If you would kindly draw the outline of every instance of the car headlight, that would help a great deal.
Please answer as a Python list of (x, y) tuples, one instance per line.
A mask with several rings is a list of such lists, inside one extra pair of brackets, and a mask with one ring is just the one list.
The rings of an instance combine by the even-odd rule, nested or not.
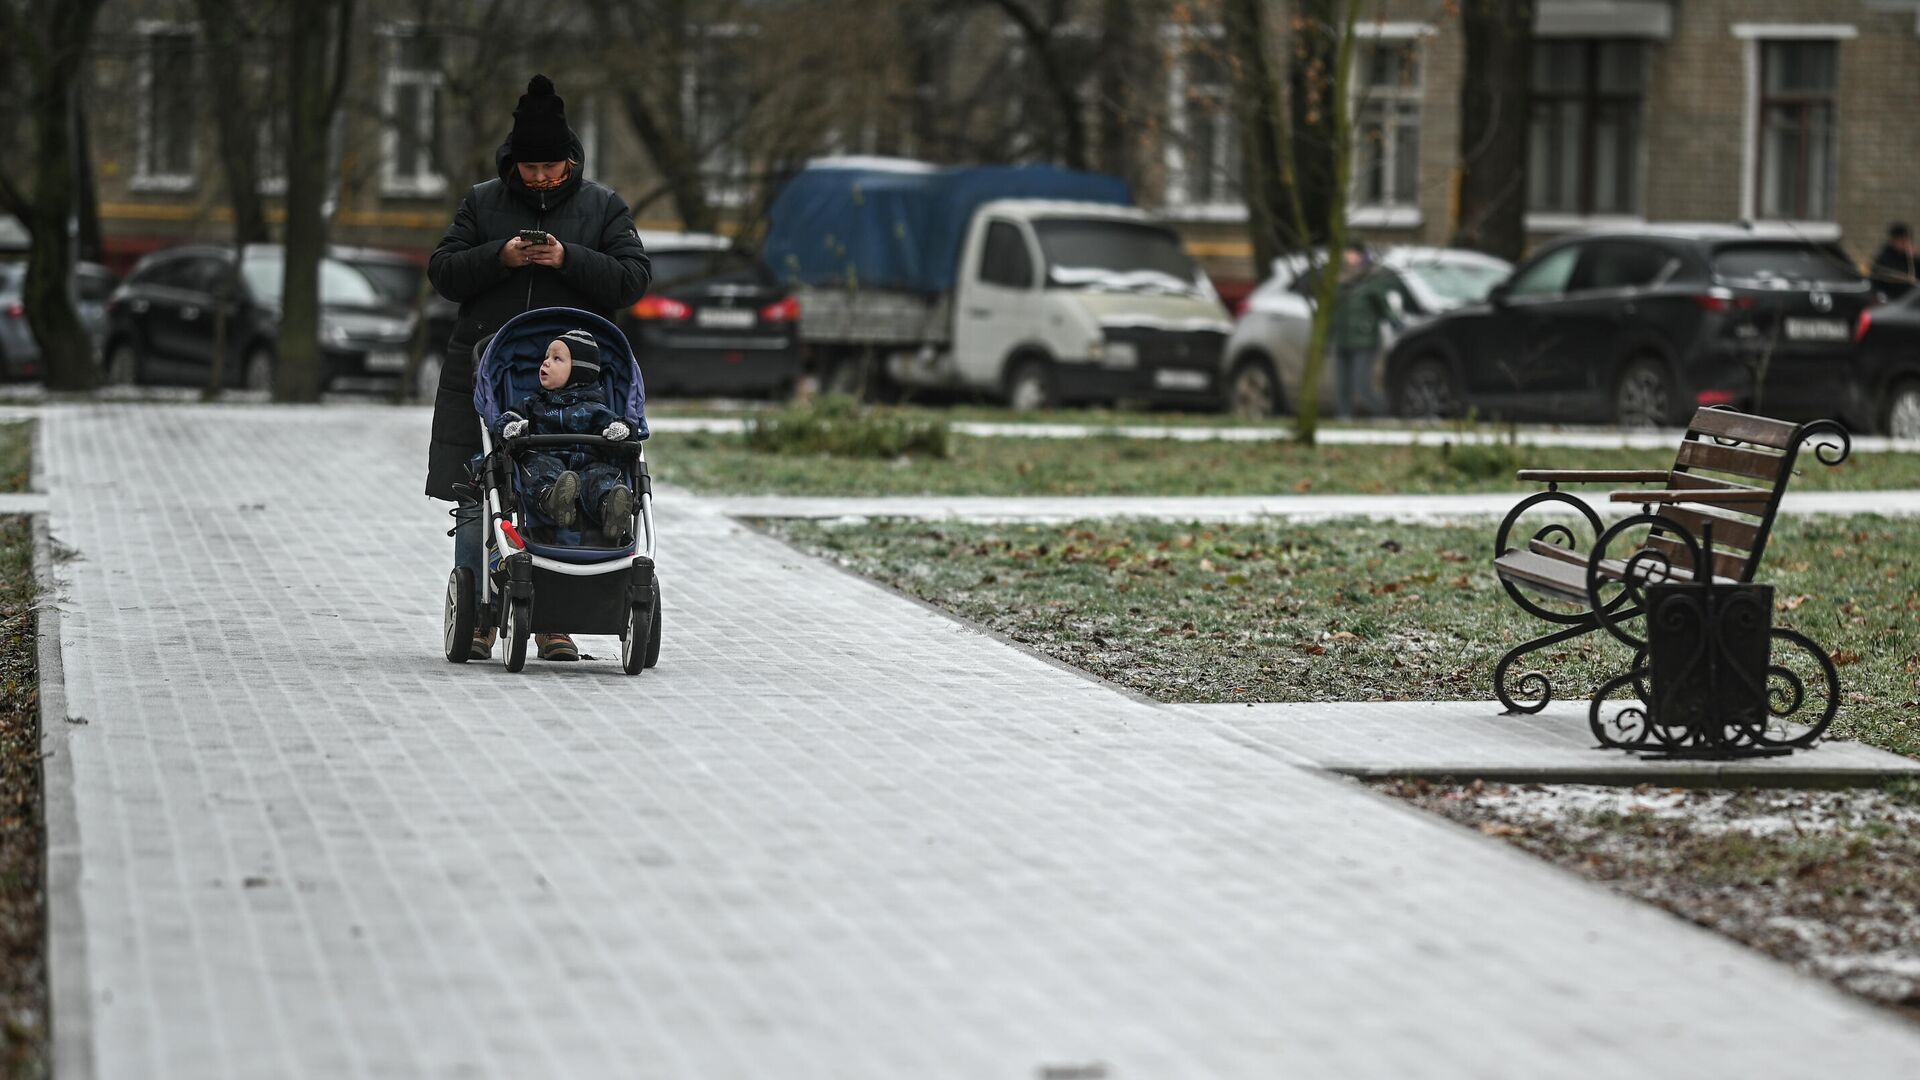
[(349, 342), (349, 337), (346, 327), (338, 322), (328, 321), (323, 321), (321, 329), (322, 340), (328, 344), (345, 347)]
[(1137, 344), (1129, 342), (1111, 342), (1105, 342), (1104, 361), (1106, 366), (1120, 368), (1132, 368), (1137, 366), (1139, 356)]

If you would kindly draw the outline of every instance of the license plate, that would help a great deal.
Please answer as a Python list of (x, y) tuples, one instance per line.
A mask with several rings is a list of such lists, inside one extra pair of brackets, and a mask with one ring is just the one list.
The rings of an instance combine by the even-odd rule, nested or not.
[(1171, 390), (1205, 391), (1209, 384), (1208, 372), (1199, 370), (1162, 368), (1155, 371), (1153, 380), (1156, 388)]
[(705, 328), (736, 329), (752, 328), (756, 322), (756, 313), (750, 309), (704, 308), (696, 312), (696, 325)]
[(377, 351), (366, 354), (365, 369), (370, 372), (403, 372), (407, 363), (407, 353), (400, 351)]
[(1848, 340), (1850, 336), (1849, 328), (1843, 320), (1789, 317), (1785, 321), (1785, 330), (1787, 338), (1795, 340), (1838, 341)]

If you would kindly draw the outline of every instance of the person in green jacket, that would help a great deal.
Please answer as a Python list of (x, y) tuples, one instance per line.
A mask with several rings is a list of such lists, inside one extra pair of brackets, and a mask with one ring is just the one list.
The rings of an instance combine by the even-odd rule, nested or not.
[(1330, 338), (1336, 361), (1337, 399), (1340, 419), (1353, 419), (1356, 406), (1363, 407), (1369, 415), (1381, 415), (1384, 411), (1376, 395), (1374, 374), (1382, 343), (1380, 327), (1383, 322), (1398, 326), (1398, 318), (1387, 297), (1392, 285), (1390, 275), (1374, 272), (1363, 248), (1349, 247), (1343, 255), (1342, 281), (1332, 318)]

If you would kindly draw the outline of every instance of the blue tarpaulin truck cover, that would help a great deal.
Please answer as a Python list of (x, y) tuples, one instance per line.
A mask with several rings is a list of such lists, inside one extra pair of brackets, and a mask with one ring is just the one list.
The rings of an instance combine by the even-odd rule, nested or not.
[(1118, 177), (1043, 166), (937, 168), (914, 162), (869, 159), (823, 160), (812, 163), (785, 185), (771, 206), (769, 231), (764, 250), (766, 264), (784, 281), (818, 286), (899, 289), (933, 293), (952, 289), (968, 225), (979, 205), (999, 199), (1047, 199), (1130, 205), (1128, 186)]

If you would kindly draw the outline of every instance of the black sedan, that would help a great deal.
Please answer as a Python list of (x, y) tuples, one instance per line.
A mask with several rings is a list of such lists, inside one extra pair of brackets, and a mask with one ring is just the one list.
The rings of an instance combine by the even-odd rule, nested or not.
[(1455, 310), (1410, 332), (1395, 343), (1384, 368), (1393, 407), (1402, 416), (1488, 415), (1610, 422), (1631, 426), (1678, 424), (1698, 405), (1724, 404), (1789, 419), (1856, 415), (1864, 388), (1840, 374), (1851, 370), (1858, 319), (1877, 298), (1873, 287), (1837, 247), (1730, 226), (1642, 227), (1568, 237), (1544, 247), (1479, 304)]
[(641, 234), (652, 262), (653, 280), (648, 295), (621, 315), (620, 322), (634, 348), (649, 394), (732, 394), (785, 396), (801, 373), (797, 302), (753, 256), (731, 249), (724, 238), (696, 234)]
[(1911, 291), (1901, 300), (1862, 312), (1857, 328), (1859, 343), (1852, 379), (1848, 380), (1857, 396), (1847, 415), (1849, 425), (1907, 440), (1920, 440), (1920, 291)]
[[(280, 321), (284, 252), (280, 245), (249, 245), (236, 260), (232, 247), (190, 245), (166, 249), (144, 258), (108, 302), (107, 381), (122, 384), (181, 383), (204, 385), (210, 381), (213, 363), (221, 364), (221, 384), (267, 390), (271, 385)], [(390, 302), (359, 269), (330, 256), (320, 262), (321, 341), (324, 386), (350, 376), (390, 381), (403, 376), (414, 320), (411, 312)], [(216, 356), (217, 342), (223, 340), (224, 352)]]

